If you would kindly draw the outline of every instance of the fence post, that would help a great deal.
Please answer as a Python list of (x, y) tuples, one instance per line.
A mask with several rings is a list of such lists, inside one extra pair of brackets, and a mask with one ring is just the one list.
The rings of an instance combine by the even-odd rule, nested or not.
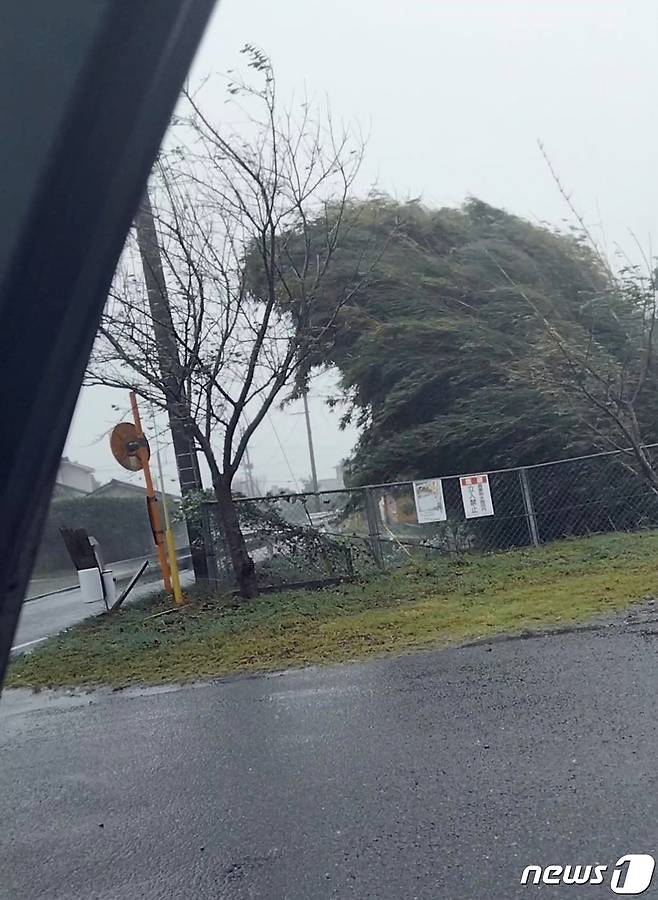
[(219, 586), (219, 572), (217, 563), (216, 548), (211, 526), (209, 505), (206, 503), (201, 504), (202, 528), (203, 531), (209, 583), (215, 588)]
[(365, 487), (365, 508), (367, 520), (370, 542), (374, 558), (378, 567), (384, 569), (384, 562), (379, 529), (378, 511), (372, 489)]
[(540, 544), (539, 532), (533, 502), (531, 490), (526, 468), (521, 468), (519, 472), (521, 488), (526, 516), (532, 545), (536, 547)]

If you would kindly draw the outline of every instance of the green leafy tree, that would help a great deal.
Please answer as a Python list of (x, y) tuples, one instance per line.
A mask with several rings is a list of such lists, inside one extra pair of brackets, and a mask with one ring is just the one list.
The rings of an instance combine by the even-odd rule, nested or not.
[(625, 383), (626, 394), (616, 412), (630, 398), (639, 441), (655, 438), (658, 404), (655, 382), (648, 370), (653, 338), (652, 315), (647, 315), (652, 289), (629, 270), (619, 278), (580, 234), (559, 234), (473, 199), (458, 209), (428, 209), (416, 202), (400, 204), (384, 196), (362, 202), (322, 288), (328, 308), (315, 307), (318, 324), (324, 321), (333, 301), (360, 270), (369, 273), (335, 321), (330, 340), (313, 355), (301, 372), (300, 383), (314, 367), (333, 366), (339, 369), (341, 390), (334, 404), (344, 407), (344, 422), (355, 421), (361, 428), (361, 436), (347, 470), (354, 483), (482, 470), (549, 460), (605, 446), (629, 446), (625, 424), (609, 412), (614, 404), (610, 385)]

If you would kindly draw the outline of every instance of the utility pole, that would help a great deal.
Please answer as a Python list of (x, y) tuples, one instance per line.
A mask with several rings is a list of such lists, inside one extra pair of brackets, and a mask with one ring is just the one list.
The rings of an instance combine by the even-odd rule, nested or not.
[(245, 449), (243, 467), (246, 473), (246, 479), (250, 496), (255, 497), (256, 495), (256, 488), (253, 473), (253, 468), (250, 457), (248, 446)]
[[(142, 263), (154, 333), (160, 372), (166, 397), (166, 403), (182, 497), (200, 490), (202, 485), (197, 455), (191, 436), (187, 434), (181, 412), (187, 410), (189, 401), (186, 396), (182, 378), (180, 362), (153, 212), (147, 188), (135, 219), (138, 245)], [(187, 523), (193, 566), (196, 580), (208, 580), (208, 571), (203, 530), (200, 525)]]
[(313, 489), (315, 493), (315, 501), (316, 511), (320, 510), (320, 502), (318, 494), (318, 482), (316, 465), (313, 441), (311, 423), (308, 402), (308, 392), (304, 389), (303, 396), (304, 413), (306, 424), (307, 437), (311, 470), (311, 477)]

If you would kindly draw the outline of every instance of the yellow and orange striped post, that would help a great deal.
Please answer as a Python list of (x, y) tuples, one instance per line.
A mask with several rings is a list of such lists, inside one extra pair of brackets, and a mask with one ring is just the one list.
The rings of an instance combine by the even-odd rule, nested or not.
[(149, 455), (146, 449), (137, 400), (135, 392), (130, 391), (130, 401), (137, 437), (141, 444), (136, 454), (142, 464), (146, 489), (147, 509), (155, 542), (165, 590), (171, 592), (171, 582), (170, 571), (167, 559), (165, 539), (165, 534), (162, 528), (157, 499), (155, 493), (149, 465)]

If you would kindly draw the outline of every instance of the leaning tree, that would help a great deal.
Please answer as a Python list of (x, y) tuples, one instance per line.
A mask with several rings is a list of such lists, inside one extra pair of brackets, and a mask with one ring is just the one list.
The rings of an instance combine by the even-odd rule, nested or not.
[[(357, 202), (356, 224), (344, 238), (314, 310), (320, 320), (333, 307), (333, 298), (351, 283), (351, 271), (380, 246), (367, 281), (335, 317), (331, 342), (309, 355), (298, 380), (314, 367), (335, 366), (341, 375), (335, 401), (360, 428), (360, 437), (347, 469), (354, 483), (363, 483), (502, 468), (591, 452), (595, 448), (636, 448), (628, 460), (656, 485), (643, 445), (658, 436), (658, 382), (655, 377), (656, 308), (653, 278), (630, 268), (616, 273), (582, 234), (560, 234), (471, 198), (459, 208), (430, 209), (414, 201), (401, 203), (384, 196)], [(309, 227), (311, 236), (321, 246), (323, 222), (319, 219)]]

